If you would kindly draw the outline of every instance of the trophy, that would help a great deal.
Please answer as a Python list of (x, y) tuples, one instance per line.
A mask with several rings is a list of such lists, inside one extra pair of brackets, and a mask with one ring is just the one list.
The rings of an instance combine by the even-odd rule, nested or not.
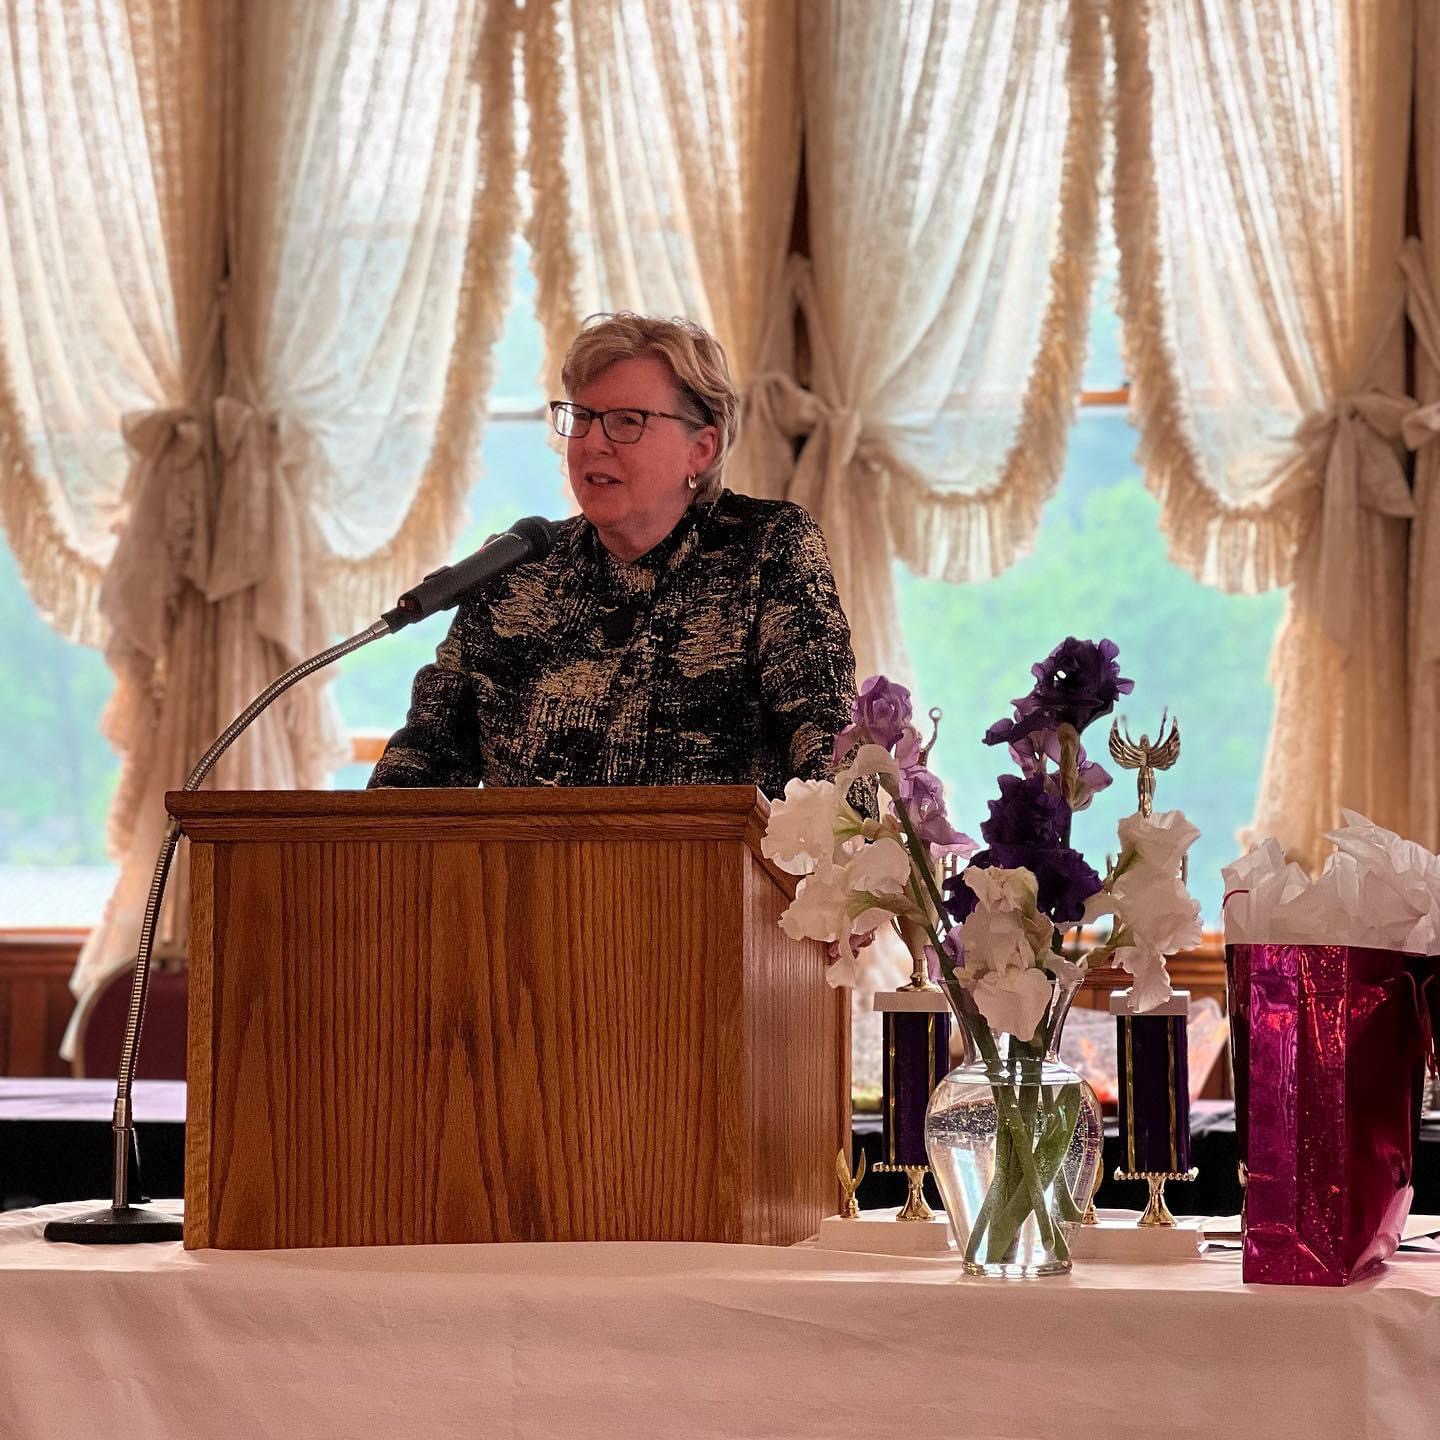
[(1189, 1099), (1186, 1019), (1189, 1007), (1189, 992), (1176, 991), (1164, 1005), (1140, 1015), (1131, 1012), (1129, 990), (1110, 995), (1110, 1012), (1117, 1017), (1117, 1043), (1120, 1139), (1125, 1160), (1115, 1173), (1116, 1180), (1144, 1180), (1149, 1186), (1149, 1202), (1138, 1223), (1141, 1228), (1174, 1227), (1177, 1223), (1163, 1198), (1166, 1181), (1193, 1181), (1199, 1173), (1189, 1162)]
[[(924, 1198), (923, 1187), (929, 1168), (925, 1142), (925, 1117), (931, 1093), (950, 1068), (951, 1015), (943, 989), (930, 978), (926, 958), (926, 933), (914, 920), (897, 919), (896, 927), (910, 957), (912, 974), (895, 991), (875, 993), (872, 1007), (882, 1015), (882, 1130), (881, 1157), (871, 1168), (876, 1173), (903, 1173), (907, 1182), (907, 1199), (892, 1218), (899, 1222), (922, 1222), (906, 1241), (897, 1236), (888, 1243), (897, 1247), (919, 1247), (917, 1253), (926, 1252), (942, 1240), (947, 1245), (944, 1216), (936, 1216)], [(937, 707), (928, 711), (933, 732), (921, 751), (922, 762), (934, 745), (942, 715)], [(929, 1238), (919, 1231), (929, 1229)]]
[(1121, 768), (1137, 770), (1138, 808), (1140, 816), (1148, 817), (1152, 814), (1156, 772), (1172, 768), (1180, 753), (1180, 734), (1177, 721), (1170, 717), (1170, 733), (1165, 733), (1168, 711), (1163, 713), (1156, 741), (1152, 744), (1148, 736), (1143, 733), (1138, 744), (1130, 739), (1128, 725), (1122, 735), (1120, 717), (1113, 721), (1109, 737), (1109, 754)]
[(853, 1179), (843, 1153), (837, 1159), (837, 1173), (845, 1202), (839, 1215), (823, 1219), (817, 1239), (822, 1248), (935, 1257), (953, 1254), (947, 1218), (931, 1210), (922, 1191), (929, 1168), (925, 1144), (925, 1115), (934, 1087), (950, 1068), (951, 1015), (944, 991), (927, 974), (924, 931), (910, 921), (897, 924), (913, 965), (908, 980), (893, 991), (876, 992), (873, 1006), (882, 1016), (881, 1158), (869, 1167), (873, 1173), (902, 1173), (907, 1181), (907, 1197), (900, 1209), (860, 1211), (854, 1193), (865, 1171), (864, 1155)]
[(908, 1198), (895, 1217), (897, 1221), (927, 1221), (935, 1218), (922, 1193), (928, 1166), (924, 1135), (926, 1111), (932, 1091), (949, 1069), (950, 1011), (942, 989), (928, 977), (925, 967), (923, 937), (915, 927), (901, 921), (901, 932), (914, 964), (910, 980), (895, 991), (876, 993), (873, 1007), (882, 1014), (882, 1158), (872, 1167), (876, 1173), (903, 1173), (907, 1178)]
[[(1176, 992), (1165, 1006), (1141, 1016), (1129, 1013), (1128, 991), (1111, 998), (1111, 1012), (1117, 1015), (1117, 1053), (1120, 1069), (1121, 1139), (1126, 1146), (1127, 1166), (1116, 1170), (1116, 1179), (1143, 1179), (1150, 1185), (1150, 1199), (1139, 1223), (1143, 1228), (1176, 1224), (1163, 1199), (1166, 1180), (1194, 1180), (1198, 1172), (1189, 1166), (1189, 1122), (1187, 1036), (1188, 992)], [(1157, 772), (1171, 768), (1179, 757), (1181, 744), (1178, 722), (1164, 711), (1154, 743), (1144, 732), (1136, 744), (1117, 716), (1109, 734), (1109, 753), (1120, 767), (1137, 771), (1138, 811), (1144, 818), (1152, 815)]]
[(836, 1171), (844, 1198), (839, 1217), (845, 1220), (856, 1220), (860, 1218), (860, 1210), (855, 1194), (866, 1173), (866, 1158), (862, 1149), (858, 1166), (852, 1176), (844, 1148), (837, 1152)]
[[(1169, 1232), (1174, 1238), (1161, 1249), (1178, 1258), (1196, 1254), (1199, 1230), (1193, 1222), (1177, 1222), (1165, 1203), (1164, 1188), (1167, 1181), (1193, 1181), (1199, 1172), (1189, 1163), (1188, 992), (1176, 991), (1164, 1005), (1142, 1014), (1135, 1013), (1129, 989), (1111, 994), (1109, 1010), (1116, 1017), (1120, 1139), (1124, 1162), (1114, 1171), (1116, 1180), (1144, 1180), (1149, 1188), (1149, 1202), (1136, 1225), (1121, 1227), (1133, 1237), (1138, 1229), (1150, 1235)], [(1137, 771), (1138, 814), (1152, 816), (1157, 772), (1170, 769), (1179, 757), (1181, 744), (1178, 722), (1164, 712), (1154, 742), (1144, 732), (1137, 743), (1120, 717), (1111, 724), (1108, 753), (1121, 768)], [(1079, 1243), (1097, 1255), (1112, 1254), (1126, 1258), (1158, 1258), (1152, 1237), (1135, 1252), (1113, 1224), (1099, 1223)]]

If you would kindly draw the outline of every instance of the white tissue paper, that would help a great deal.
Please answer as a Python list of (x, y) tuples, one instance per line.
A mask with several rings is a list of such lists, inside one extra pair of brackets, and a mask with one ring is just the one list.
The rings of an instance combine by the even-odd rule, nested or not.
[(1440, 953), (1440, 856), (1377, 826), (1356, 812), (1344, 810), (1342, 827), (1326, 835), (1337, 847), (1313, 883), (1299, 865), (1286, 862), (1280, 844), (1272, 838), (1222, 871), (1225, 883), (1225, 934), (1228, 943), (1342, 944), (1394, 950), (1423, 955)]

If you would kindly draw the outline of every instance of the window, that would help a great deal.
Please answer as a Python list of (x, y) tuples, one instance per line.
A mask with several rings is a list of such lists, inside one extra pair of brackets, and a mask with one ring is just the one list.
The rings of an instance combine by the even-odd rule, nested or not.
[(0, 789), (0, 929), (27, 929), (90, 925), (98, 921), (116, 873), (105, 852), (105, 817), (119, 774), (119, 760), (99, 731), (99, 721), (115, 682), (99, 651), (65, 641), (40, 617), (22, 583), (14, 557), (7, 545), (0, 547), (0, 694), (0, 754), (3, 758), (3, 785)]
[[(40, 617), (26, 592), (9, 546), (0, 545), (0, 623), (7, 640), (0, 650), (0, 683), (8, 701), (0, 710), (0, 755), (4, 755), (0, 810), (0, 929), (86, 928), (98, 921), (117, 872), (106, 853), (105, 818), (119, 775), (119, 761), (98, 726), (115, 681), (99, 651), (65, 641)], [(524, 514), (563, 518), (569, 508), (558, 455), (550, 446), (539, 377), (544, 349), (534, 311), (534, 284), (524, 246), (516, 246), (514, 294), (496, 359), (496, 383), (466, 530), (457, 541), (454, 555), (464, 555)], [(438, 616), (351, 656), (336, 672), (332, 691), (348, 728), (388, 734), (402, 722), (413, 672), (431, 658), (449, 620)], [(363, 786), (371, 768), (367, 761), (344, 768), (333, 783), (342, 788)]]
[[(535, 287), (527, 247), (517, 241), (513, 264), (515, 281), (503, 331), (495, 356), (495, 379), (466, 528), (454, 546), (452, 559), (464, 556), (524, 515), (559, 519), (571, 513), (568, 489), (562, 476), (560, 456), (552, 446), (540, 376), (543, 359), (543, 339), (535, 311)], [(356, 762), (337, 773), (335, 788), (364, 788), (382, 739), (403, 724), (412, 676), (432, 658), (453, 617), (445, 612), (370, 646), (341, 662), (333, 693), (347, 727), (359, 738)]]
[[(990, 582), (959, 587), (898, 574), (899, 606), (912, 662), (917, 706), (945, 712), (932, 762), (946, 785), (952, 822), (976, 838), (1000, 773), (1014, 770), (1005, 749), (979, 743), (988, 724), (1010, 714), (1010, 701), (1031, 688), (1029, 668), (1067, 635), (1116, 641), (1123, 671), (1136, 686), (1117, 708), (1135, 737), (1155, 735), (1164, 709), (1179, 719), (1183, 749), (1176, 767), (1157, 778), (1156, 806), (1183, 809), (1202, 832), (1191, 853), (1189, 882), (1207, 926), (1220, 928), (1221, 868), (1239, 854), (1237, 832), (1252, 816), (1273, 704), (1267, 671), (1269, 655), (1284, 602), (1282, 590), (1255, 596), (1227, 595), (1202, 585), (1170, 562), (1158, 524), (1158, 504), (1145, 488), (1134, 456), (1138, 438), (1120, 403), (1085, 404), (1072, 430), (1064, 478), (1042, 518), (1033, 553)], [(1115, 822), (1135, 808), (1134, 773), (1121, 771), (1105, 756), (1108, 720), (1087, 731), (1087, 751), (1115, 775), (1115, 784), (1074, 820), (1074, 843), (1103, 874), (1105, 857), (1117, 850)], [(1111, 249), (1096, 292), (1086, 392), (1112, 398), (1124, 388), (1119, 322), (1112, 299), (1115, 255)]]
[[(1159, 806), (1182, 806), (1203, 831), (1193, 853), (1191, 882), (1210, 925), (1219, 922), (1220, 868), (1237, 853), (1236, 831), (1250, 819), (1272, 709), (1266, 664), (1284, 596), (1227, 596), (1200, 585), (1168, 562), (1153, 501), (1133, 460), (1136, 438), (1119, 402), (1086, 406), (1075, 424), (1064, 481), (1043, 518), (1034, 552), (995, 580), (963, 587), (897, 576), (918, 704), (945, 712), (934, 760), (951, 796), (952, 819), (976, 836), (1007, 757), (980, 744), (981, 733), (1030, 685), (1029, 667), (1066, 634), (1114, 638), (1136, 690), (1121, 706), (1135, 734), (1153, 732), (1165, 707), (1180, 719), (1184, 749), (1178, 767), (1158, 780)], [(0, 929), (91, 924), (97, 919), (115, 873), (105, 854), (104, 820), (119, 764), (97, 726), (114, 681), (98, 652), (62, 641), (35, 613), (7, 548), (0, 556), (0, 621), (7, 638), (0, 661), (6, 704), (0, 712), (5, 781), (0, 798)], [(514, 293), (497, 355), (496, 384), (467, 526), (454, 548), (462, 556), (524, 514), (561, 518), (571, 510), (558, 455), (549, 442), (539, 378), (542, 348), (527, 254), (517, 245)], [(386, 736), (403, 721), (411, 678), (443, 637), (449, 619), (441, 615), (362, 650), (339, 667), (333, 691), (345, 723), (354, 732)], [(1133, 806), (1133, 777), (1119, 772), (1115, 786), (1076, 820), (1075, 842), (1098, 867), (1115, 847), (1114, 823)], [(1087, 387), (1112, 396), (1123, 389), (1116, 317), (1104, 283), (1095, 309)], [(363, 787), (372, 763), (368, 758), (339, 772), (337, 787)], [(1102, 722), (1091, 731), (1091, 748), (1100, 759), (1107, 730)]]

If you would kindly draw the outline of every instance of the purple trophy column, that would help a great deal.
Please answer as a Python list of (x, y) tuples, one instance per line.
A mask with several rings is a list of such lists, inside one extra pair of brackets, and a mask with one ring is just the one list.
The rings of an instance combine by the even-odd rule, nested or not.
[(1132, 1174), (1182, 1174), (1190, 1169), (1189, 1081), (1186, 1019), (1189, 1005), (1189, 992), (1175, 992), (1164, 1005), (1143, 1015), (1129, 1013), (1129, 990), (1111, 995), (1110, 1008), (1117, 1018), (1117, 1070), (1122, 1168)]
[(924, 1132), (926, 1110), (933, 1088), (949, 1070), (950, 1011), (940, 991), (878, 992), (874, 1004), (883, 1014), (882, 1084), (882, 1135), (881, 1164), (890, 1167), (925, 1166), (927, 1162)]

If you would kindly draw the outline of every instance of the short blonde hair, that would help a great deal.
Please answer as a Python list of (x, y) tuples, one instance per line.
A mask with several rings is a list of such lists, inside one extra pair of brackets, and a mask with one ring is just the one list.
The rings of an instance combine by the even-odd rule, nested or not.
[(683, 318), (656, 318), (625, 311), (588, 316), (565, 356), (560, 379), (569, 397), (616, 362), (654, 354), (665, 361), (675, 378), (680, 411), (691, 418), (696, 429), (711, 424), (717, 432), (716, 455), (707, 469), (698, 476), (692, 503), (711, 500), (721, 492), (724, 462), (739, 429), (739, 402), (723, 347), (702, 326)]

